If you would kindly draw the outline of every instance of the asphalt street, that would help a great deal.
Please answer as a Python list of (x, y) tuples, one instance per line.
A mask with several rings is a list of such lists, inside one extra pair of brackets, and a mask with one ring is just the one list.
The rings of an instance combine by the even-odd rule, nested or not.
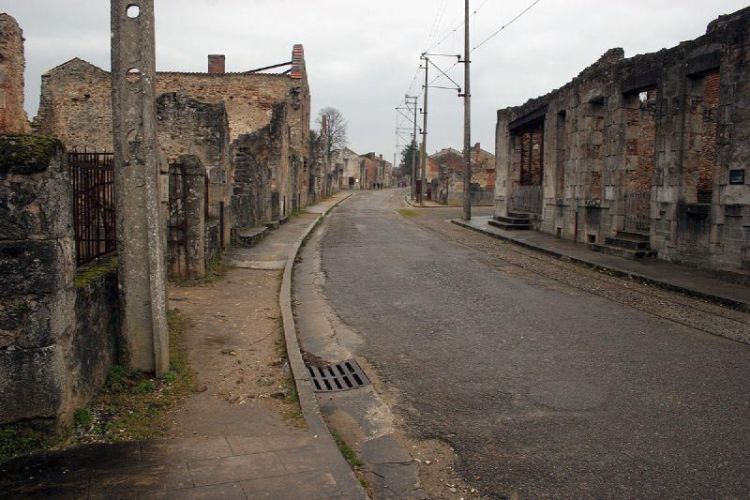
[(381, 377), (403, 394), (395, 410), (404, 417), (410, 434), (420, 439), (441, 438), (457, 449), (459, 473), (486, 496), (501, 498), (747, 498), (750, 483), (750, 347), (640, 310), (534, 273), (533, 258), (527, 264), (492, 262), (487, 253), (425, 228), (420, 222), (444, 223), (461, 212), (441, 209), (397, 212), (404, 190), (360, 192), (327, 217), (321, 249), (322, 267), (327, 276), (324, 292), (334, 311), (365, 340), (358, 353), (376, 366)]

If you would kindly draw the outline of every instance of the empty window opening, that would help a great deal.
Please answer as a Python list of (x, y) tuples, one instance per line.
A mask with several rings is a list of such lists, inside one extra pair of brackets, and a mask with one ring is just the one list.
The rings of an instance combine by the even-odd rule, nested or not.
[(689, 154), (686, 184), (695, 186), (695, 203), (708, 204), (712, 202), (714, 186), (718, 168), (718, 141), (719, 119), (718, 112), (720, 88), (720, 76), (718, 70), (692, 80), (691, 102), (687, 112), (691, 115), (689, 133)]

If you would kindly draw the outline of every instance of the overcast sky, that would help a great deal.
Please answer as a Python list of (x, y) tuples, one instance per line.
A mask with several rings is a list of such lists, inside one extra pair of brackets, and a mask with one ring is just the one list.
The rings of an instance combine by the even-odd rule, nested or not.
[[(293, 43), (304, 43), (314, 111), (327, 106), (338, 107), (349, 122), (349, 147), (360, 153), (375, 151), (392, 160), (396, 142), (396, 108), (412, 83), (411, 92), (420, 94), (424, 73), (414, 78), (420, 53), (444, 39), (432, 52), (457, 54), (463, 50), (462, 27), (451, 33), (462, 22), (463, 0), (156, 0), (157, 70), (206, 71), (206, 54), (225, 53), (228, 71), (241, 71), (289, 60)], [(536, 6), (472, 54), (473, 140), (494, 153), (495, 112), (499, 108), (516, 105), (564, 84), (611, 47), (623, 47), (627, 57), (672, 46), (703, 34), (709, 21), (747, 6), (744, 0), (541, 0)], [(103, 0), (0, 0), (0, 10), (17, 18), (26, 37), (26, 108), (31, 118), (38, 108), (40, 76), (47, 70), (77, 56), (108, 70), (110, 64), (109, 1)], [(430, 90), (428, 151), (446, 147), (462, 148), (462, 103), (454, 90)], [(472, 0), (472, 46), (475, 46), (530, 5), (534, 0)], [(449, 71), (455, 81), (463, 83), (461, 64)], [(436, 57), (435, 62), (446, 68), (452, 66), (455, 59)], [(449, 86), (447, 79), (434, 84)]]

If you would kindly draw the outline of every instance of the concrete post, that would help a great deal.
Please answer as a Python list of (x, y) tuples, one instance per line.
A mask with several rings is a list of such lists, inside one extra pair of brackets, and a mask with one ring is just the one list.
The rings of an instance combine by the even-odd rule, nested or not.
[(166, 304), (163, 221), (160, 216), (159, 173), (157, 158), (155, 96), (154, 80), (155, 76), (154, 0), (111, 0), (113, 133), (115, 160), (115, 184), (117, 219), (120, 290), (122, 317), (123, 354), (126, 363), (132, 368), (160, 375), (169, 369), (168, 333), (166, 318)]

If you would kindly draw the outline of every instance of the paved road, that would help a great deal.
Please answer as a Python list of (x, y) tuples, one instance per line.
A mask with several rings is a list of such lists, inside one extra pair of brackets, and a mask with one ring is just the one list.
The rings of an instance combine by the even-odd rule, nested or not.
[(533, 258), (526, 264), (499, 262), (478, 248), (445, 240), (445, 236), (424, 228), (422, 221), (440, 224), (451, 215), (445, 210), (426, 210), (421, 217), (403, 217), (394, 210), (403, 191), (361, 192), (330, 215), (321, 247), (323, 268), (327, 275), (325, 294), (338, 314), (365, 339), (360, 353), (378, 368), (380, 375), (404, 394), (397, 411), (404, 416), (411, 433), (422, 438), (441, 437), (457, 449), (461, 474), (489, 497), (582, 498), (748, 497), (750, 482), (750, 346), (723, 339), (566, 284), (535, 274)]

